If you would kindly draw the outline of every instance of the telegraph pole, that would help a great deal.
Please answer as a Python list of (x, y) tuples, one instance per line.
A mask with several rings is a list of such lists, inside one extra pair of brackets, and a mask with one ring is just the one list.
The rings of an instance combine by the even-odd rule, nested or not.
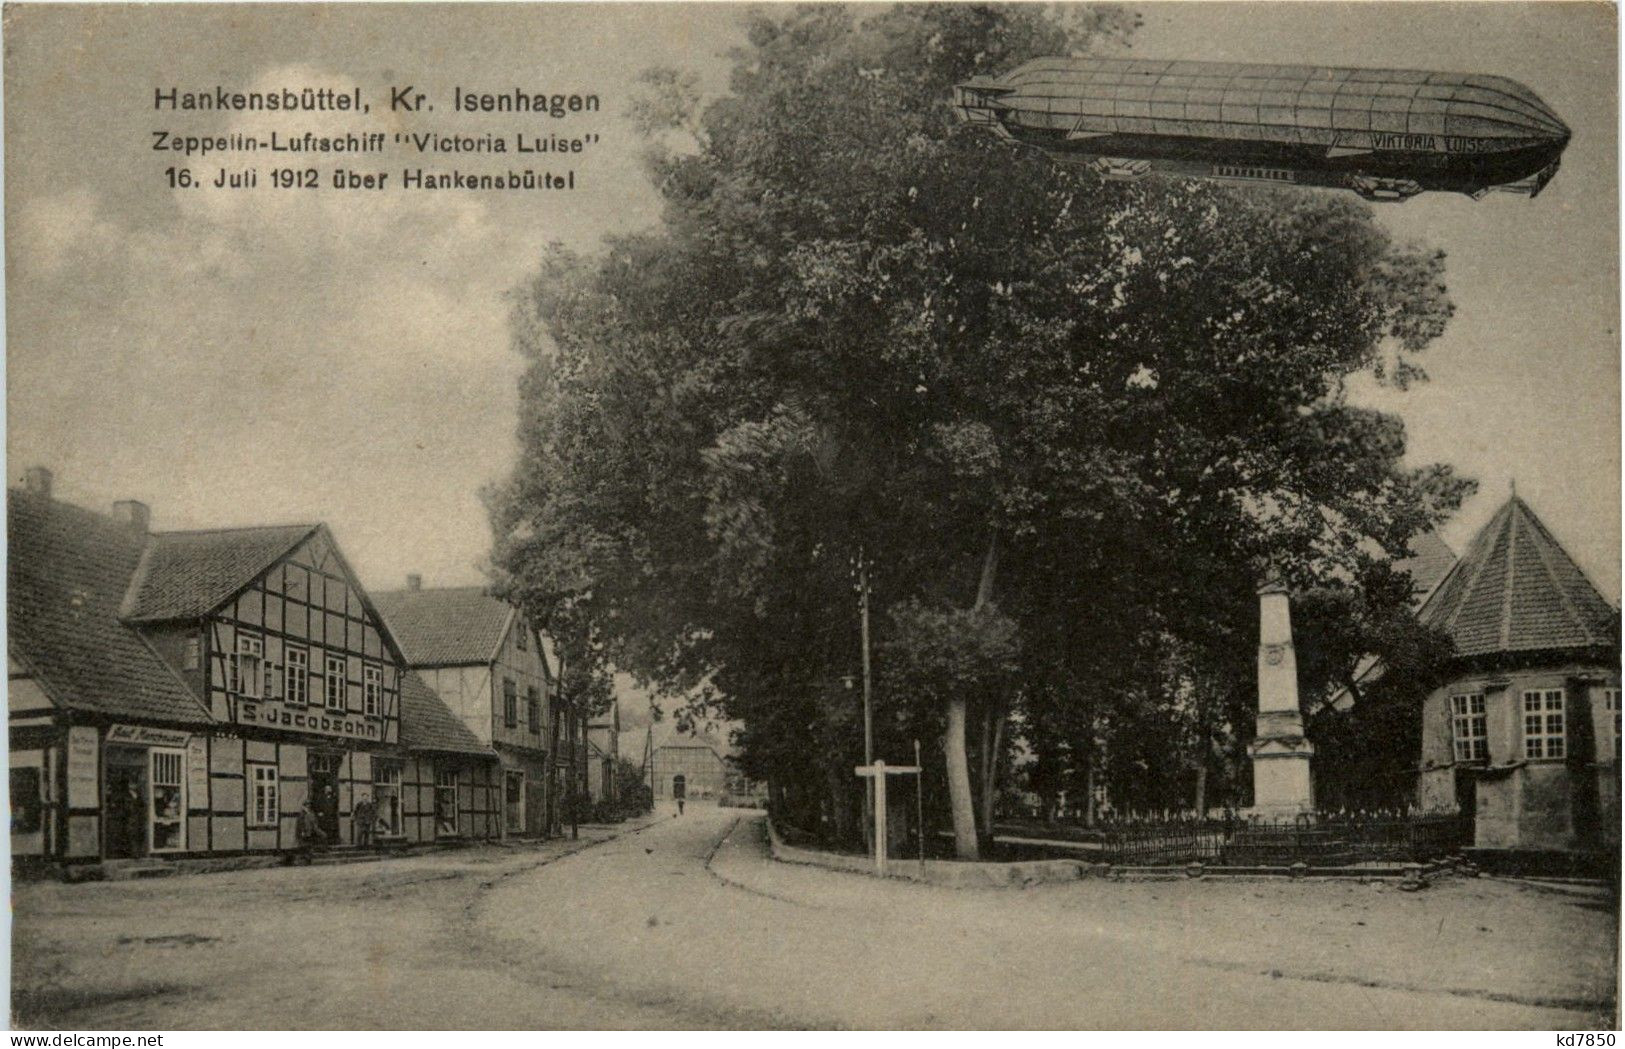
[[(867, 570), (868, 563), (863, 549), (860, 545), (857, 557), (857, 573), (860, 616), (864, 737), (864, 765), (874, 765), (872, 714), (872, 695), (869, 622), (870, 589)], [(865, 780), (866, 796), (864, 823), (867, 843), (873, 856), (875, 847), (872, 819), (874, 810), (874, 778)]]

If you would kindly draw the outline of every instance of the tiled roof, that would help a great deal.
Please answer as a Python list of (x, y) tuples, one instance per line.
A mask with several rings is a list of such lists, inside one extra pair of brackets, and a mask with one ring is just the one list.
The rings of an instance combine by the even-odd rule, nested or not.
[(408, 671), (402, 680), (400, 742), (411, 750), (464, 753), (495, 756), (495, 751), (481, 742), (446, 706), (435, 692), (416, 672)]
[(1414, 538), (1411, 543), (1412, 555), (1395, 563), (1395, 568), (1410, 573), (1414, 586), (1415, 603), (1421, 604), (1454, 565), (1457, 559), (1453, 551), (1436, 532), (1429, 531)]
[(160, 533), (152, 535), (123, 605), (122, 614), (128, 621), (159, 621), (201, 617), (220, 605), (315, 531), (318, 525), (297, 525)]
[(466, 587), (374, 592), (371, 599), (412, 666), (425, 667), (483, 664), (491, 661), (514, 608), (478, 587)]
[(21, 490), (8, 491), (8, 623), (11, 647), (40, 678), (50, 696), (69, 708), (128, 718), (148, 718), (190, 724), (210, 723), (210, 715), (194, 694), (133, 629), (119, 621), (120, 602), (141, 558), (146, 537), (128, 526), (90, 511)]
[(1475, 536), (1467, 552), (1437, 587), (1419, 613), (1423, 623), (1448, 632), (1459, 656), (1529, 651), (1586, 648), (1612, 644), (1611, 627), (1615, 612), (1525, 502), (1514, 495)]
[(731, 726), (706, 724), (698, 727), (696, 731), (682, 732), (674, 719), (669, 718), (655, 723), (645, 733), (645, 760), (647, 760), (649, 749), (658, 750), (670, 748), (687, 749), (708, 749), (721, 758), (728, 756), (731, 750), (729, 739), (731, 735)]

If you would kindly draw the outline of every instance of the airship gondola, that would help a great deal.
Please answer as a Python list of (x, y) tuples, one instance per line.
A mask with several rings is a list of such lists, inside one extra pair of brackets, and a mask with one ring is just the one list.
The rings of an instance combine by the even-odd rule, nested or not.
[(1089, 163), (1108, 178), (1136, 178), (1154, 171), (1201, 178), (1343, 188), (1374, 200), (1403, 200), (1425, 191), (1459, 192), (1477, 198), (1493, 190), (1536, 196), (1553, 177), (1572, 132), (1536, 94), (1506, 77), (1406, 70), (1083, 57), (1034, 59), (999, 77), (980, 76), (955, 87), (955, 109), (962, 120), (1062, 157)]

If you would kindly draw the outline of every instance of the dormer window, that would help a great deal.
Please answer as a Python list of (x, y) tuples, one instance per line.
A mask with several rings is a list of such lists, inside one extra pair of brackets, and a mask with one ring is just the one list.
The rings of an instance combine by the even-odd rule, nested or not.
[(240, 696), (259, 699), (262, 693), (262, 680), (264, 671), (263, 638), (240, 633), (236, 639), (236, 650), (231, 660), (229, 691)]
[(520, 651), (526, 651), (528, 646), (528, 627), (522, 622), (518, 625), (516, 641), (516, 648)]

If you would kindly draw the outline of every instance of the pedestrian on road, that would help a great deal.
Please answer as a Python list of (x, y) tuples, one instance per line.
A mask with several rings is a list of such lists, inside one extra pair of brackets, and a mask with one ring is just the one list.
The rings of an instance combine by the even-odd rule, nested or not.
[(683, 815), (686, 797), (686, 783), (682, 777), (676, 777), (673, 783), (673, 795), (676, 801), (679, 815)]
[(315, 847), (325, 836), (310, 801), (306, 800), (303, 804), (296, 825), (297, 848), (294, 857), (295, 863), (302, 860), (306, 866), (312, 864)]

